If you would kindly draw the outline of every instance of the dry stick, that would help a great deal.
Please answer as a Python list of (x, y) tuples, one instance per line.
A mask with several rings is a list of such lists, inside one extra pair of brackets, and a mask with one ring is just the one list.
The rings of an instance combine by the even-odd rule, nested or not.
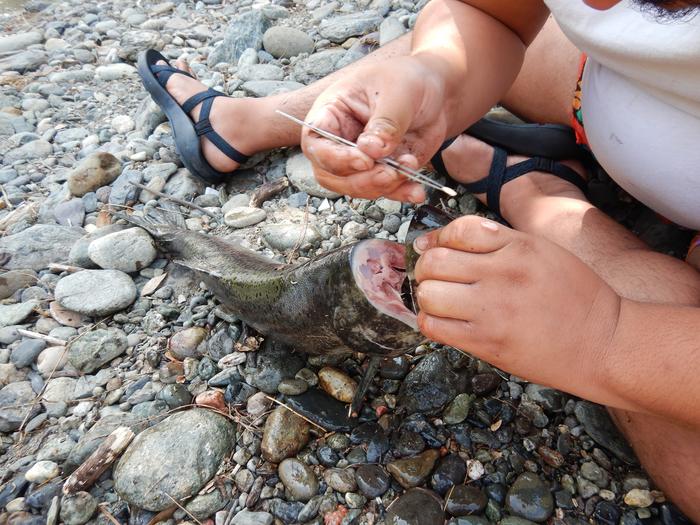
[(114, 430), (82, 464), (70, 476), (64, 484), (62, 490), (64, 495), (68, 495), (79, 491), (86, 490), (94, 484), (94, 483), (111, 465), (127, 447), (136, 434), (128, 427), (122, 426)]
[(104, 504), (99, 504), (98, 507), (99, 512), (103, 514), (108, 521), (109, 521), (115, 525), (121, 525), (117, 519), (102, 505)]
[(17, 330), (17, 334), (30, 338), (42, 340), (48, 343), (52, 344), (56, 346), (67, 346), (67, 341), (42, 334), (19, 328)]
[(196, 522), (197, 524), (202, 525), (202, 523), (188, 511), (179, 503), (171, 496), (166, 492), (163, 493), (169, 498), (182, 510)]
[(164, 199), (169, 200), (177, 204), (197, 210), (215, 219), (219, 219), (216, 215), (202, 207), (195, 204), (182, 199), (177, 198), (155, 190), (151, 189), (144, 185), (139, 183), (134, 182), (130, 182), (130, 184), (145, 191), (149, 192), (159, 197)]
[(261, 185), (253, 193), (249, 203), (251, 207), (260, 207), (262, 203), (274, 197), (289, 187), (289, 180), (285, 177), (278, 179), (278, 180)]
[(81, 271), (85, 269), (77, 266), (68, 265), (56, 263), (49, 263), (49, 270), (53, 271), (75, 273)]
[(266, 394), (265, 393), (265, 397), (277, 404), (285, 408), (296, 415), (303, 419), (312, 425), (321, 429), (325, 433), (329, 433), (326, 429), (320, 425), (314, 422), (305, 416), (296, 411), (280, 401)]

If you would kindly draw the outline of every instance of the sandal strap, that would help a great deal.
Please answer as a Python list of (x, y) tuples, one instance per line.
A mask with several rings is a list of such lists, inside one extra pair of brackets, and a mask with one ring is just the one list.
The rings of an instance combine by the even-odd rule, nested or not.
[[(204, 137), (213, 143), (224, 154), (239, 164), (245, 163), (250, 157), (241, 153), (233, 147), (213, 129), (209, 118), (215, 97), (226, 95), (211, 89), (193, 96), (183, 105), (183, 109), (188, 113), (198, 104), (203, 101), (198, 121), (194, 125), (195, 131), (198, 136)], [(189, 109), (185, 109), (185, 106), (190, 101), (193, 106)]]
[(209, 88), (192, 96), (185, 101), (181, 106), (184, 112), (189, 114), (194, 110), (196, 106), (205, 101), (220, 96), (225, 96), (224, 94), (213, 89)]
[(449, 179), (449, 175), (445, 166), (444, 161), (442, 157), (442, 152), (446, 149), (455, 141), (457, 137), (453, 137), (444, 141), (430, 161), (435, 170), (441, 175)]
[(170, 65), (155, 64), (151, 66), (151, 70), (158, 81), (164, 88), (170, 78), (174, 74), (182, 74), (191, 78), (195, 78), (190, 74), (183, 70), (178, 69)]

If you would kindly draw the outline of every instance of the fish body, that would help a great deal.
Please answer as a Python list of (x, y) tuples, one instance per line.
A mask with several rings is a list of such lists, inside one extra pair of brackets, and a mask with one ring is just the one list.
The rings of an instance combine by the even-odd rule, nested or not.
[(131, 216), (127, 219), (147, 230), (154, 238), (160, 250), (177, 264), (192, 269), (221, 302), (233, 313), (247, 324), (263, 334), (311, 354), (336, 354), (351, 351), (383, 356), (394, 356), (410, 351), (425, 339), (416, 329), (415, 316), (401, 301), (401, 286), (405, 278), (403, 245), (382, 240), (367, 240), (342, 247), (304, 263), (296, 264), (281, 264), (227, 240), (167, 225), (155, 225), (143, 219)]

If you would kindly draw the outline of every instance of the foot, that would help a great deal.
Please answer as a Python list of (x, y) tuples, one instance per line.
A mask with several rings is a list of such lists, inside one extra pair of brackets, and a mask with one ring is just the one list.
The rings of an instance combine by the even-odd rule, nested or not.
[[(252, 109), (252, 99), (241, 99), (218, 97), (213, 102), (210, 119), (213, 129), (219, 133), (226, 141), (243, 154), (250, 155), (258, 151), (246, 130), (255, 129), (253, 124), (254, 116)], [(181, 74), (174, 74), (169, 79), (165, 87), (171, 96), (181, 105), (190, 97), (209, 88), (199, 81)], [(212, 143), (204, 137), (201, 140), (202, 153), (209, 164), (218, 171), (225, 173), (231, 172), (238, 168), (239, 164), (227, 156)], [(179, 60), (171, 64), (176, 68), (186, 71), (195, 77), (193, 72), (186, 62)], [(198, 119), (201, 107), (199, 103), (189, 115), (195, 123)], [(159, 64), (166, 65), (162, 60)]]
[[(500, 199), (501, 214), (514, 227), (531, 219), (541, 201), (554, 197), (562, 197), (588, 202), (582, 192), (574, 185), (549, 173), (535, 171), (517, 178), (505, 184), (502, 189)], [(447, 171), (451, 177), (461, 183), (473, 183), (487, 176), (493, 159), (494, 148), (488, 144), (463, 133), (441, 154)], [(586, 176), (583, 166), (578, 161), (560, 161), (581, 175)], [(517, 155), (509, 155), (507, 161), (507, 166), (511, 166), (528, 158)], [(486, 194), (475, 194), (482, 203), (486, 204)]]

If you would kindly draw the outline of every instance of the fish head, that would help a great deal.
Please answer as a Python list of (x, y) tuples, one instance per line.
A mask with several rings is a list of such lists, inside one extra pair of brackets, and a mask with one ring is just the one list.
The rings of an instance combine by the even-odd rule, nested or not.
[(404, 244), (378, 239), (372, 239), (357, 242), (349, 252), (349, 272), (338, 271), (331, 277), (336, 294), (332, 314), (335, 331), (348, 347), (355, 351), (377, 355), (395, 356), (408, 352), (426, 340), (418, 330), (412, 291), (406, 275)]

